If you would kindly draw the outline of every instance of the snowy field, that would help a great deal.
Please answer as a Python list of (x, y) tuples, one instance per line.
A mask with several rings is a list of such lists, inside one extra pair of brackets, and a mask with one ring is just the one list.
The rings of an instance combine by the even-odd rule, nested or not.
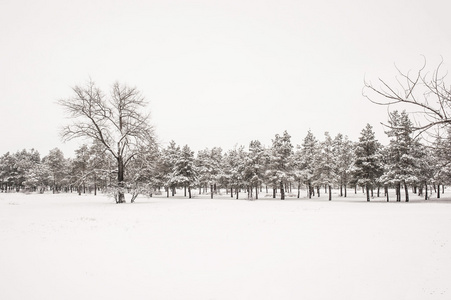
[(326, 196), (309, 200), (290, 198), (284, 201), (270, 199), (253, 201), (234, 200), (226, 196), (211, 200), (206, 196), (198, 196), (193, 199), (175, 198), (138, 198), (137, 203), (117, 205), (105, 196), (67, 194), (51, 195), (0, 194), (0, 299), (397, 299), (451, 299), (451, 200), (412, 201), (408, 203), (384, 202), (383, 197), (367, 204), (362, 194), (355, 195), (350, 192), (350, 198), (340, 198), (335, 195), (333, 201), (327, 201)]

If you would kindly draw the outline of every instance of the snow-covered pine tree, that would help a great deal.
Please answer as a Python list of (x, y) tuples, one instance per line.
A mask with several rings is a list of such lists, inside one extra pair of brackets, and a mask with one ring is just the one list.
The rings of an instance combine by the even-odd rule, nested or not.
[(174, 196), (176, 187), (173, 183), (172, 177), (173, 175), (173, 169), (180, 155), (181, 150), (179, 146), (172, 140), (166, 148), (162, 150), (161, 157), (161, 165), (160, 170), (163, 181), (163, 184), (166, 190), (167, 196), (168, 198), (171, 190), (172, 196)]
[(329, 201), (333, 200), (332, 199), (332, 188), (333, 184), (337, 182), (338, 177), (336, 172), (337, 170), (337, 165), (336, 154), (334, 150), (333, 140), (328, 132), (325, 132), (325, 139), (320, 145), (320, 159), (317, 166), (316, 171), (317, 172), (316, 176), (318, 185), (324, 185), (328, 187)]
[(57, 148), (53, 148), (55, 149), (50, 150), (48, 155), (47, 156), (43, 158), (43, 163), (45, 163), (51, 172), (53, 180), (52, 189), (53, 193), (55, 193), (60, 185), (61, 182), (63, 178), (65, 169), (66, 167), (66, 163), (63, 152), (59, 149)]
[(414, 149), (414, 155), (416, 162), (417, 169), (415, 175), (418, 180), (417, 184), (419, 185), (419, 190), (418, 194), (420, 197), (423, 193), (424, 188), (424, 199), (427, 200), (429, 199), (429, 195), (428, 184), (433, 181), (435, 167), (434, 169), (435, 162), (436, 164), (434, 153), (431, 149), (416, 141)]
[(231, 197), (233, 197), (233, 189), (235, 189), (236, 199), (240, 198), (239, 197), (239, 192), (241, 188), (245, 186), (244, 175), (244, 170), (246, 153), (243, 146), (240, 146), (228, 151), (224, 159), (225, 163), (224, 164), (224, 171), (225, 175), (228, 179), (230, 185), (231, 191)]
[(357, 183), (365, 187), (366, 191), (367, 201), (370, 201), (370, 195), (369, 191), (374, 185), (376, 179), (380, 176), (381, 168), (379, 161), (380, 157), (378, 154), (378, 148), (381, 146), (375, 138), (375, 134), (370, 124), (367, 124), (365, 128), (362, 131), (355, 149), (355, 154), (356, 158), (354, 166), (355, 166), (354, 171), (355, 175), (358, 179)]
[(400, 113), (396, 111), (390, 113), (390, 121), (389, 119), (390, 129), (385, 133), (391, 138), (388, 148), (389, 155), (387, 178), (395, 185), (397, 193), (397, 201), (401, 201), (401, 186), (404, 186), (405, 194), (405, 201), (408, 202), (409, 198), (408, 185), (418, 181), (415, 175), (417, 170), (415, 157), (413, 156), (414, 152), (414, 140), (412, 136), (413, 130), (413, 125), (409, 118), (408, 114), (404, 111)]
[(195, 164), (194, 152), (190, 149), (188, 145), (185, 145), (182, 149), (173, 167), (173, 170), (171, 178), (172, 184), (175, 186), (180, 186), (188, 189), (188, 194), (190, 199), (192, 197), (191, 188), (196, 184), (197, 180), (197, 170)]
[(211, 149), (211, 150), (207, 148), (198, 152), (196, 160), (196, 165), (199, 171), (200, 190), (203, 186), (205, 191), (210, 187), (210, 194), (212, 199), (215, 193), (217, 193), (217, 186), (219, 182), (223, 176), (222, 149), (219, 147), (215, 147)]
[(285, 187), (288, 182), (292, 179), (292, 173), (293, 167), (291, 164), (293, 152), (293, 147), (291, 143), (291, 137), (286, 130), (281, 137), (277, 133), (275, 137), (272, 141), (271, 154), (269, 165), (269, 168), (266, 172), (267, 177), (269, 178), (274, 187), (279, 187), (281, 195), (281, 200), (285, 200)]
[(318, 142), (310, 130), (309, 130), (301, 146), (299, 155), (301, 159), (300, 164), (300, 168), (305, 175), (305, 181), (308, 187), (308, 195), (310, 199), (314, 193), (313, 184), (315, 180), (314, 175), (315, 177), (316, 162), (318, 161), (317, 157), (319, 152)]
[[(350, 175), (352, 171), (355, 159), (355, 155), (353, 143), (349, 140), (347, 136), (343, 136), (340, 132), (334, 139), (334, 151), (336, 159), (336, 173), (339, 178), (340, 192), (340, 196), (347, 197), (347, 187), (350, 179)], [(344, 194), (342, 193), (344, 188)]]
[(244, 180), (248, 183), (248, 198), (252, 198), (253, 190), (255, 187), (255, 199), (258, 199), (258, 187), (262, 184), (264, 177), (265, 170), (264, 157), (265, 150), (260, 141), (256, 140), (250, 142), (249, 151), (245, 158)]

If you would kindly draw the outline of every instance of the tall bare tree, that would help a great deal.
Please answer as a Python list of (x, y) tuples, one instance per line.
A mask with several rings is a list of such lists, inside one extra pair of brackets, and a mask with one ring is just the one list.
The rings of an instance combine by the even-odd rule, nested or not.
[(117, 203), (125, 203), (124, 189), (126, 170), (128, 164), (145, 149), (153, 149), (152, 145), (156, 142), (153, 128), (150, 124), (150, 115), (140, 112), (148, 105), (141, 93), (135, 88), (117, 82), (113, 84), (109, 95), (104, 94), (91, 80), (85, 86), (77, 86), (73, 87), (74, 96), (69, 98), (57, 101), (65, 110), (73, 122), (63, 127), (61, 133), (63, 140), (71, 140), (77, 138), (86, 138), (98, 142), (105, 147), (105, 150), (111, 153), (117, 162), (117, 191), (115, 195)]
[(402, 105), (401, 109), (411, 107), (410, 113), (413, 117), (420, 116), (414, 127), (418, 135), (419, 135), (433, 128), (440, 131), (441, 128), (450, 127), (451, 123), (451, 85), (446, 82), (447, 72), (442, 72), (443, 60), (431, 71), (427, 71), (427, 64), (425, 58), (423, 65), (417, 70), (405, 72), (396, 67), (398, 74), (393, 81), (378, 78), (376, 85), (365, 79), (363, 92), (364, 96), (372, 102), (381, 105)]

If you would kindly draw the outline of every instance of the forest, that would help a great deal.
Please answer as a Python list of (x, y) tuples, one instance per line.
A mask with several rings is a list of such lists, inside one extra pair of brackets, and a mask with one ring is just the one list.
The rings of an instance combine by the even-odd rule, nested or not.
[[(125, 191), (131, 193), (131, 202), (140, 194), (173, 196), (180, 188), (186, 197), (192, 197), (193, 188), (200, 194), (210, 193), (212, 198), (219, 193), (226, 193), (236, 198), (255, 199), (261, 194), (284, 199), (288, 196), (300, 198), (320, 196), (324, 191), (332, 201), (332, 189), (339, 189), (339, 196), (346, 197), (349, 188), (365, 192), (369, 202), (372, 197), (385, 197), (389, 202), (388, 189), (396, 189), (396, 201), (401, 201), (401, 194), (405, 201), (409, 201), (409, 190), (428, 199), (433, 191), (440, 198), (441, 187), (449, 183), (450, 173), (447, 166), (450, 159), (447, 154), (450, 144), (450, 139), (437, 138), (434, 142), (434, 147), (427, 146), (413, 138), (413, 125), (406, 112), (393, 111), (390, 117), (390, 123), (394, 127), (386, 132), (390, 139), (388, 146), (379, 143), (370, 124), (363, 128), (358, 141), (352, 141), (342, 134), (332, 137), (327, 131), (321, 141), (309, 131), (300, 145), (294, 146), (288, 131), (274, 136), (271, 146), (266, 147), (258, 140), (251, 141), (247, 147), (239, 146), (225, 151), (219, 147), (207, 148), (196, 153), (187, 145), (178, 145), (173, 141), (165, 148), (155, 147), (142, 152), (131, 161), (125, 172)], [(96, 193), (100, 191), (106, 193), (112, 188), (117, 188), (115, 158), (98, 143), (89, 145), (83, 144), (75, 152), (73, 158), (65, 158), (61, 149), (55, 148), (42, 158), (39, 152), (33, 149), (3, 154), (0, 158), (0, 176), (2, 192), (58, 192)]]

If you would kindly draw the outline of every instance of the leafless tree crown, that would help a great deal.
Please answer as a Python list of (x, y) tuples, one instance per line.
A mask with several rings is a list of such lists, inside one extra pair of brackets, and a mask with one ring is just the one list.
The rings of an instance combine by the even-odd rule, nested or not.
[(106, 95), (97, 87), (93, 81), (89, 81), (85, 86), (76, 86), (73, 88), (74, 96), (70, 98), (59, 100), (58, 102), (65, 110), (72, 122), (62, 128), (61, 133), (63, 140), (71, 140), (77, 138), (88, 138), (99, 142), (117, 159), (122, 159), (125, 165), (134, 157), (142, 147), (151, 144), (155, 141), (153, 128), (150, 124), (150, 115), (140, 112), (146, 107), (147, 103), (142, 95), (136, 88), (121, 84), (117, 82), (112, 85), (110, 96)]
[(364, 84), (363, 95), (372, 102), (376, 104), (389, 106), (399, 104), (409, 106), (414, 110), (409, 111), (415, 120), (415, 129), (419, 135), (425, 132), (431, 133), (430, 129), (438, 130), (450, 127), (451, 123), (451, 86), (446, 83), (447, 72), (442, 72), (443, 63), (443, 59), (431, 73), (426, 70), (427, 63), (425, 58), (423, 64), (419, 69), (414, 71), (404, 72), (395, 66), (398, 74), (395, 78), (395, 83), (390, 83), (384, 79), (378, 78), (378, 84), (374, 85), (371, 81), (364, 80)]

